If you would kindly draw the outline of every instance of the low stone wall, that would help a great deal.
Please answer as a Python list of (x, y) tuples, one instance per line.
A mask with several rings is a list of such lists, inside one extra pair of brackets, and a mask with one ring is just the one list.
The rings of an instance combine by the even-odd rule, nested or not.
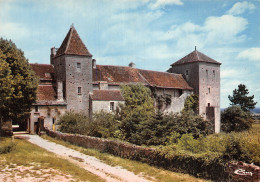
[(213, 161), (206, 161), (202, 158), (195, 158), (191, 156), (176, 156), (171, 159), (169, 159), (161, 154), (153, 148), (139, 146), (122, 142), (81, 135), (75, 134), (67, 134), (56, 132), (46, 129), (47, 135), (63, 140), (82, 147), (95, 149), (100, 151), (109, 153), (118, 156), (143, 162), (170, 170), (180, 172), (187, 173), (199, 177), (216, 181), (246, 181), (259, 182), (260, 178), (259, 176), (260, 172), (259, 167), (253, 165), (249, 165), (241, 162), (237, 163), (223, 164), (223, 162), (217, 159)]

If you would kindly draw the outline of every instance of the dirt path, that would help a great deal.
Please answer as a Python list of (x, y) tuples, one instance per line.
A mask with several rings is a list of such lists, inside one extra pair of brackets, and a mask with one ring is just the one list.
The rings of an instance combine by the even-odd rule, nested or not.
[[(42, 138), (37, 135), (23, 135), (22, 137), (27, 139), (28, 141), (56, 154), (61, 157), (66, 159), (73, 163), (78, 165), (88, 171), (106, 180), (107, 181), (116, 182), (120, 181), (131, 182), (147, 182), (150, 180), (147, 180), (140, 176), (134, 174), (134, 173), (122, 168), (121, 166), (116, 166), (114, 167), (106, 164), (98, 159), (94, 157), (83, 154), (77, 151), (58, 144), (49, 141)], [(15, 137), (19, 137), (21, 136), (17, 136)]]

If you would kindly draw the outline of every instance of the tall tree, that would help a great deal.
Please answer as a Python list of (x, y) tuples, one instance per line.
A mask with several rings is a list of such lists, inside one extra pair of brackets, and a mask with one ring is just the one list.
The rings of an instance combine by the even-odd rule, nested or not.
[(228, 97), (231, 102), (230, 104), (233, 105), (239, 105), (243, 111), (248, 111), (255, 108), (255, 106), (257, 103), (258, 102), (254, 102), (254, 95), (250, 96), (248, 96), (249, 92), (245, 85), (243, 84), (239, 84), (238, 87), (238, 89), (233, 90), (233, 96), (231, 96), (229, 95)]
[(36, 99), (36, 94), (38, 82), (38, 79), (32, 69), (31, 69), (27, 59), (24, 57), (24, 53), (19, 49), (16, 46), (12, 41), (5, 40), (1, 38), (0, 39), (0, 91), (1, 89), (0, 96), (0, 117), (2, 121), (11, 120), (16, 120), (24, 116), (28, 112), (29, 112), (32, 104)]
[(150, 89), (146, 87), (141, 84), (138, 84), (134, 85), (125, 85), (121, 86), (121, 90), (125, 100), (125, 104), (120, 106), (121, 107), (118, 114), (118, 120), (121, 121), (120, 128), (122, 132), (124, 135), (124, 139), (132, 143), (138, 144), (142, 144), (144, 141), (146, 136), (149, 129), (150, 128), (147, 128), (148, 123), (153, 119), (155, 112), (154, 105), (154, 101), (152, 97), (151, 98), (151, 93)]

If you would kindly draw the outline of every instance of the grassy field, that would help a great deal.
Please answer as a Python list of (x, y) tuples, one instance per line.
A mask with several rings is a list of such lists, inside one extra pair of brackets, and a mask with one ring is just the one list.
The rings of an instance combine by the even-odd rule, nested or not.
[(136, 174), (140, 174), (144, 176), (152, 181), (167, 182), (178, 182), (182, 181), (183, 182), (187, 181), (198, 182), (203, 182), (207, 180), (205, 180), (196, 178), (189, 175), (180, 173), (176, 173), (166, 170), (159, 168), (154, 167), (147, 164), (136, 161), (128, 160), (129, 159), (124, 159), (106, 153), (102, 153), (96, 150), (92, 149), (88, 149), (70, 144), (61, 140), (60, 140), (44, 135), (43, 138), (51, 141), (65, 146), (81, 152), (88, 155), (93, 156), (99, 159), (112, 166), (121, 166), (126, 169), (135, 173)]
[[(56, 177), (56, 181), (93, 181), (99, 182), (103, 180), (98, 177), (71, 163), (64, 159), (59, 158), (54, 154), (47, 151), (24, 140), (15, 139), (15, 149), (9, 153), (5, 154), (0, 154), (0, 178), (4, 181), (8, 179), (16, 180), (13, 179), (28, 179), (28, 181), (34, 181), (38, 180), (43, 181), (52, 179), (53, 182)], [(7, 145), (11, 142), (11, 138), (0, 138), (0, 147)]]

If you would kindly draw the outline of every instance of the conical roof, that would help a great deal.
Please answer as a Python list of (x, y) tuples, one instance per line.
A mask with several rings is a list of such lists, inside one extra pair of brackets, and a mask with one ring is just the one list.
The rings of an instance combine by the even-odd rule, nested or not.
[(221, 65), (219, 64), (222, 64), (213, 59), (200, 52), (195, 49), (194, 51), (177, 61), (170, 66), (182, 64), (184, 64), (196, 62), (205, 62), (210, 63), (217, 64)]
[(56, 56), (64, 55), (73, 55), (88, 56), (92, 56), (92, 55), (88, 50), (83, 42), (79, 36), (73, 25), (70, 29), (66, 36), (57, 52)]

